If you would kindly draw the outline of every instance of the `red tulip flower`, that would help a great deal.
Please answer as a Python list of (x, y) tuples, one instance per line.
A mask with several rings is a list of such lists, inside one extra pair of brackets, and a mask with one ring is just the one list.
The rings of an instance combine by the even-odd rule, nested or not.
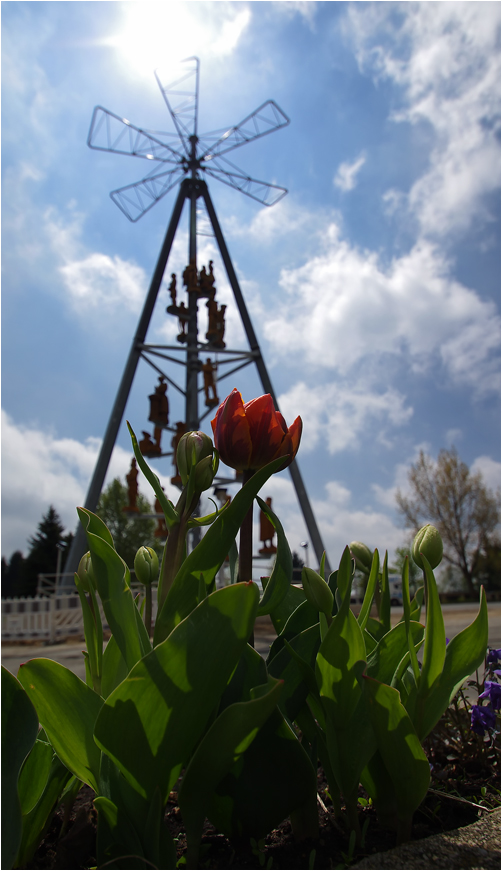
[(285, 462), (281, 469), (286, 468), (293, 460), (298, 450), (302, 431), (302, 422), (299, 416), (289, 428), (282, 415), (275, 408), (270, 394), (263, 395), (244, 404), (240, 393), (235, 388), (219, 407), (215, 417), (211, 422), (215, 445), (223, 462), (228, 466), (239, 471), (260, 469), (278, 457), (285, 457)]

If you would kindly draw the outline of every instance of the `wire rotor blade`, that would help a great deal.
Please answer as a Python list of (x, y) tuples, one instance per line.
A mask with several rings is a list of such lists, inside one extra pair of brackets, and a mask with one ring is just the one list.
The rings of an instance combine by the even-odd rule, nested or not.
[[(200, 158), (204, 161), (208, 161), (263, 136), (288, 125), (291, 121), (273, 100), (268, 100), (236, 126), (228, 129), (213, 144), (206, 148)], [(205, 144), (212, 134), (206, 134), (203, 138)]]
[(159, 69), (155, 70), (155, 76), (187, 156), (191, 156), (190, 136), (197, 136), (199, 80), (199, 58), (191, 57), (177, 64), (175, 68)]
[(162, 173), (148, 176), (140, 181), (113, 191), (109, 194), (111, 198), (131, 222), (136, 222), (181, 180), (185, 174), (185, 169), (181, 166)]
[(100, 106), (94, 108), (87, 143), (90, 148), (140, 157), (146, 159), (174, 163), (181, 163), (181, 155), (166, 143), (155, 137), (150, 133), (137, 127), (127, 120), (116, 115)]
[(255, 200), (266, 206), (273, 206), (289, 192), (285, 188), (251, 178), (232, 164), (228, 160), (220, 158), (220, 161), (230, 166), (230, 170), (219, 166), (216, 162), (204, 167), (204, 171), (209, 175), (225, 184), (238, 190)]

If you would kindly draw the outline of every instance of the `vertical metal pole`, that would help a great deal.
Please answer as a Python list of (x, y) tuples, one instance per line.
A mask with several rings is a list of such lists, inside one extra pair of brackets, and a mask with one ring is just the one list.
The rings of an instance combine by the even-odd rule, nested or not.
[[(191, 292), (188, 299), (189, 315), (187, 342), (186, 389), (186, 414), (185, 418), (187, 431), (199, 430), (198, 400), (198, 382), (199, 362), (197, 340), (198, 342), (198, 324), (197, 320), (198, 306), (197, 293)], [(197, 265), (196, 234), (196, 208), (199, 182), (195, 175), (195, 170), (193, 170), (189, 191), (190, 204), (189, 233), (189, 261)], [(197, 139), (194, 135), (191, 139), (192, 149), (192, 158), (195, 162), (195, 155)]]
[[(279, 411), (279, 408), (271, 380), (264, 362), (259, 346), (228, 251), (206, 183), (201, 181), (201, 190), (218, 245), (234, 295), (236, 302), (247, 336), (251, 350), (257, 354), (255, 361), (264, 390), (272, 396), (275, 406)], [(289, 467), (290, 474), (319, 565), (325, 550), (322, 540), (301, 474), (295, 459)], [(328, 575), (331, 570), (327, 553), (326, 556), (325, 565)]]
[[(124, 412), (140, 356), (140, 346), (144, 342), (166, 266), (187, 193), (187, 181), (185, 180), (181, 185), (146, 299), (116, 397), (86, 498), (84, 508), (94, 512), (96, 508)], [(73, 573), (77, 570), (79, 562), (86, 549), (86, 539), (85, 532), (79, 522), (65, 565), (65, 573)]]

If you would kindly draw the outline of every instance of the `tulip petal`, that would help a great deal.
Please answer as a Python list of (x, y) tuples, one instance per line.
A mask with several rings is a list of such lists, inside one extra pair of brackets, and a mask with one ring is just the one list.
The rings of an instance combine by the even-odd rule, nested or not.
[(269, 463), (279, 449), (285, 434), (282, 424), (277, 415), (271, 395), (266, 394), (245, 404), (244, 408), (249, 425), (252, 447), (251, 468), (260, 468)]
[(219, 407), (215, 417), (211, 423), (213, 431), (215, 444), (223, 463), (237, 470), (249, 468), (252, 449), (249, 427), (244, 408), (244, 404), (240, 393), (235, 388)]
[(299, 447), (302, 433), (302, 422), (301, 417), (297, 417), (294, 422), (289, 428), (281, 444), (279, 449), (273, 458), (274, 459), (282, 456), (287, 457), (287, 462), (278, 470), (281, 471), (288, 466), (292, 462), (296, 455)]

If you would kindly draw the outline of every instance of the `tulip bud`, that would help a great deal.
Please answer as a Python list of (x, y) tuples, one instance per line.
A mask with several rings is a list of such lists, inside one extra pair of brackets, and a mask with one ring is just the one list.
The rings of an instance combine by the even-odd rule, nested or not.
[(150, 547), (142, 546), (137, 552), (134, 561), (134, 568), (137, 579), (142, 583), (147, 586), (157, 579), (159, 570), (159, 561), (156, 552)]
[(86, 593), (90, 593), (91, 587), (96, 590), (96, 581), (92, 566), (91, 554), (88, 552), (81, 558), (77, 572), (78, 576)]
[(326, 614), (331, 617), (333, 606), (333, 594), (328, 585), (320, 575), (312, 569), (305, 567), (302, 570), (302, 583), (304, 592), (308, 602), (318, 611)]
[(371, 570), (373, 556), (369, 548), (364, 543), (357, 541), (353, 541), (349, 546), (351, 554), (355, 561), (357, 568), (365, 574), (369, 574)]
[(421, 553), (425, 556), (432, 569), (438, 566), (442, 559), (443, 553), (443, 544), (440, 534), (436, 528), (430, 524), (427, 524), (420, 529), (415, 537), (412, 547), (412, 557), (417, 566), (424, 569)]
[[(183, 435), (179, 442), (177, 450), (177, 464), (182, 481), (184, 487), (187, 484), (191, 468), (199, 463), (203, 459), (210, 457), (212, 462), (214, 448), (210, 437), (201, 431), (193, 431)], [(211, 480), (205, 489), (210, 486), (212, 482), (212, 477)]]

